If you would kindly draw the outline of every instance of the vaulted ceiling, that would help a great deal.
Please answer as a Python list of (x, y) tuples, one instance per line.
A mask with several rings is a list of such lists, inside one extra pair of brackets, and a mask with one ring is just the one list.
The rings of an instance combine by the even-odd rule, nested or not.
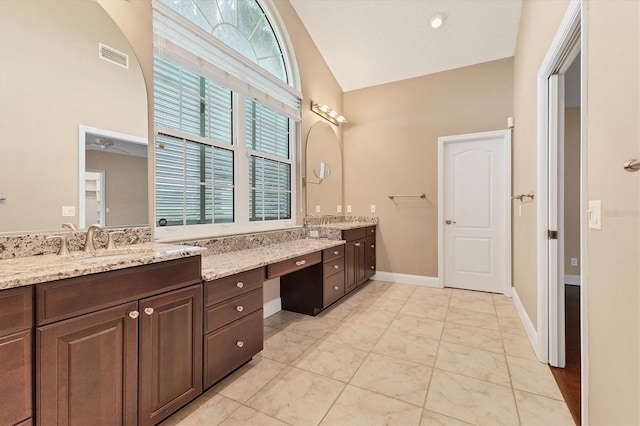
[[(513, 56), (514, 54), (522, 4), (522, 0), (290, 0), (293, 6), (344, 92)], [(444, 24), (438, 29), (433, 29), (429, 23), (431, 17), (438, 12), (446, 16)]]

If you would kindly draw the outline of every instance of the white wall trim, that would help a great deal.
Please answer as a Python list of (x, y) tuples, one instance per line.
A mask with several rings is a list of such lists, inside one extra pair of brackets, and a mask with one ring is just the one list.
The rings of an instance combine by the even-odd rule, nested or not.
[(542, 352), (542, 347), (539, 340), (539, 336), (518, 295), (515, 287), (513, 287), (511, 291), (511, 296), (523, 326), (538, 360), (541, 362), (547, 363), (546, 356), (546, 352)]
[(263, 318), (266, 318), (279, 312), (282, 310), (282, 305), (280, 296), (276, 298), (271, 300), (263, 304)]
[(569, 274), (565, 274), (564, 277), (565, 277), (564, 284), (569, 285), (573, 285), (580, 286), (581, 284), (581, 276), (579, 275)]
[(395, 283), (416, 285), (430, 287), (442, 288), (441, 280), (437, 277), (424, 276), (382, 271), (376, 271), (375, 275), (370, 279)]

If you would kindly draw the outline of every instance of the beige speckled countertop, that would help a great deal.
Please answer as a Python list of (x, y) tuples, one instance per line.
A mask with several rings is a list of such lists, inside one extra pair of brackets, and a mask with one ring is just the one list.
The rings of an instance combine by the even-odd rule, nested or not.
[(125, 268), (201, 254), (205, 250), (199, 247), (154, 243), (144, 243), (114, 249), (109, 251), (101, 250), (95, 253), (73, 252), (67, 256), (50, 255), (34, 256), (0, 260), (0, 290), (44, 282)]
[[(367, 223), (369, 222), (338, 222), (334, 223), (330, 223), (325, 225), (319, 225), (319, 227), (332, 229), (345, 230), (360, 228), (371, 226), (375, 226), (378, 224), (374, 222)], [(315, 227), (318, 227), (316, 224)]]
[(317, 251), (345, 244), (344, 240), (308, 239), (302, 239), (279, 244), (274, 244), (257, 248), (207, 256), (205, 254), (202, 258), (202, 276), (204, 280), (209, 281), (260, 267)]

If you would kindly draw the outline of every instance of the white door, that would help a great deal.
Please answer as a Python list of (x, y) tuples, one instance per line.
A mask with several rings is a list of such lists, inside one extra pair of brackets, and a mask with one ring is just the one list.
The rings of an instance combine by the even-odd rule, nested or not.
[(510, 208), (511, 173), (510, 160), (511, 131), (505, 130), (439, 138), (440, 182), (439, 189), (441, 252), (442, 261), (441, 266), (444, 286), (498, 293), (510, 294), (511, 281)]

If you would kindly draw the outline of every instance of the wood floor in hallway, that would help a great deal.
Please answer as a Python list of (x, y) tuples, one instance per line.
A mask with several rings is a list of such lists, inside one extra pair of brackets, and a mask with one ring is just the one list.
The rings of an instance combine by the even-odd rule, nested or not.
[(580, 287), (572, 285), (565, 285), (565, 304), (566, 320), (565, 324), (566, 342), (566, 367), (563, 369), (551, 367), (552, 372), (563, 395), (568, 408), (577, 424), (581, 424), (581, 363), (580, 334)]

